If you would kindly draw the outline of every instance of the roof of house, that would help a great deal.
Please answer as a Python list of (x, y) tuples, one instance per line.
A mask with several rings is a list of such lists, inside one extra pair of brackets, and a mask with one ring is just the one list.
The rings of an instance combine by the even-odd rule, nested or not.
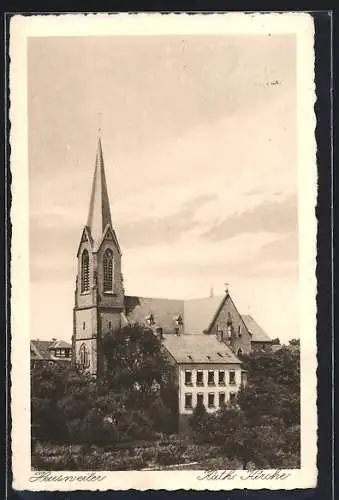
[[(125, 296), (125, 314), (128, 321), (142, 324), (146, 324), (148, 316), (152, 313), (155, 324), (162, 328), (164, 334), (174, 333), (174, 330), (177, 325), (176, 320), (180, 314), (184, 322), (184, 332), (191, 335), (202, 334), (204, 330), (208, 330), (218, 310), (225, 299), (225, 296), (216, 296), (203, 298), (183, 300), (176, 299), (156, 298), (132, 296)], [(242, 315), (243, 320), (252, 337), (252, 342), (272, 342), (266, 333), (250, 315)]]
[(61, 348), (66, 349), (71, 349), (71, 344), (63, 340), (56, 340), (51, 343), (50, 344), (49, 349)]
[(229, 363), (240, 364), (241, 362), (230, 349), (230, 348), (223, 343), (219, 342), (213, 335), (192, 335), (184, 334), (182, 335), (168, 335), (164, 337), (163, 342), (164, 346), (173, 357), (177, 363)]
[(183, 318), (184, 310), (184, 302), (181, 300), (172, 299), (154, 298), (131, 296), (125, 296), (125, 315), (130, 322), (134, 322), (142, 324), (146, 324), (148, 316), (152, 313), (155, 326), (159, 325), (163, 329), (163, 333), (173, 333), (176, 326), (176, 320), (180, 314)]
[(35, 359), (50, 360), (61, 359), (57, 358), (53, 355), (53, 348), (67, 348), (71, 349), (72, 345), (62, 340), (58, 341), (54, 340), (53, 341), (31, 340), (30, 343), (30, 351), (31, 359)]
[(273, 342), (270, 338), (266, 333), (250, 315), (242, 315), (243, 320), (247, 328), (251, 334), (252, 336), (251, 341), (256, 342)]
[(225, 297), (223, 296), (216, 296), (212, 297), (186, 300), (184, 302), (184, 318), (185, 332), (192, 334), (201, 334), (203, 331), (208, 329), (217, 311)]

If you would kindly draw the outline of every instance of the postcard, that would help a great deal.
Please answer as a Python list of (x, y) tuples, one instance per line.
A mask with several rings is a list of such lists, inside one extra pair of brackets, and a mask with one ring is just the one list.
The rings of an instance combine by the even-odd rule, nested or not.
[(291, 489), (317, 486), (316, 333), (316, 217), (317, 177), (315, 132), (314, 31), (312, 15), (301, 13), (117, 14), (13, 15), (10, 24), (10, 165), (12, 178), (11, 307), (11, 394), (13, 487), (18, 490), (43, 491), (158, 489), (176, 490)]

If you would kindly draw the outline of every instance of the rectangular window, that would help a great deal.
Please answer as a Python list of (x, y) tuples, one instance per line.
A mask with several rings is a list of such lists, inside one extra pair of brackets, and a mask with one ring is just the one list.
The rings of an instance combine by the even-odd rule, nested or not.
[(192, 385), (192, 372), (188, 370), (186, 370), (185, 373), (185, 385)]
[(85, 322), (83, 322), (83, 330), (85, 330)]
[(112, 322), (110, 321), (109, 320), (108, 327), (111, 331), (112, 326)]
[(65, 351), (65, 357), (68, 357), (66, 358), (70, 357), (70, 351), (71, 350), (67, 349)]
[(236, 394), (233, 392), (231, 392), (230, 395), (230, 402), (233, 403), (235, 402), (236, 398)]
[(218, 379), (219, 385), (225, 385), (225, 371), (220, 370), (218, 375)]
[(220, 407), (225, 404), (225, 393), (221, 392), (220, 394), (219, 392), (219, 405)]
[(192, 408), (192, 394), (188, 393), (186, 393), (185, 396), (185, 408)]
[(202, 370), (198, 370), (197, 373), (197, 380), (196, 382), (198, 386), (203, 386), (204, 382), (203, 381), (203, 372)]
[(215, 406), (215, 397), (214, 393), (209, 393), (208, 396), (208, 407), (210, 408), (214, 408)]
[(214, 375), (214, 371), (208, 371), (208, 385), (211, 386), (215, 385)]
[(203, 405), (203, 395), (202, 393), (198, 393), (197, 396), (197, 405)]
[(230, 371), (229, 374), (229, 384), (231, 385), (235, 385), (236, 381), (235, 380), (235, 371)]

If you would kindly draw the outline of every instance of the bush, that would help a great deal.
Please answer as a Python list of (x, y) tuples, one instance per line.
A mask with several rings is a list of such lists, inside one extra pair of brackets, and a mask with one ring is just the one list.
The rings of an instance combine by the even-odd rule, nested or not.
[(171, 465), (179, 463), (181, 460), (181, 456), (175, 448), (170, 450), (170, 448), (165, 450), (161, 449), (159, 450), (157, 456), (157, 463), (160, 465)]
[(145, 448), (142, 452), (142, 458), (146, 464), (147, 463), (153, 461), (155, 461), (157, 458), (158, 453), (158, 449), (153, 447), (151, 448), (152, 447), (148, 448)]

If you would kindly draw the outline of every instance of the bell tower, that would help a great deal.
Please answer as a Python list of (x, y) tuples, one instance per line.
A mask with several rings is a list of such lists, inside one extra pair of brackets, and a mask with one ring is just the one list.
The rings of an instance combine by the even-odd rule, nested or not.
[(72, 340), (73, 352), (73, 362), (80, 365), (94, 375), (100, 375), (104, 367), (102, 348), (102, 340), (105, 334), (121, 327), (121, 314), (124, 309), (124, 296), (123, 279), (121, 269), (121, 250), (112, 224), (111, 213), (106, 181), (101, 141), (99, 137), (95, 166), (87, 223), (83, 228), (77, 254), (78, 266), (75, 293), (75, 302), (73, 312), (73, 336)]

